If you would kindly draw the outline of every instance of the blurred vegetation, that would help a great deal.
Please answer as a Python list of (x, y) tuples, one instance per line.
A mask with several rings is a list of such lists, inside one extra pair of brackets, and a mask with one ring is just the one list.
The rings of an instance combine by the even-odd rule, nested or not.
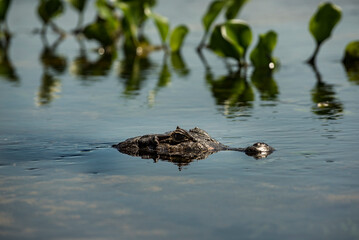
[(348, 44), (345, 49), (344, 56), (342, 60), (343, 63), (348, 76), (349, 81), (351, 81), (358, 85), (359, 85), (359, 41), (353, 41)]
[(42, 32), (42, 34), (45, 34), (48, 27), (50, 25), (54, 31), (58, 33), (63, 35), (65, 34), (63, 30), (62, 30), (57, 26), (53, 20), (63, 14), (63, 13), (65, 9), (63, 2), (60, 0), (40, 0), (38, 5), (37, 12), (39, 17), (43, 23)]
[[(246, 22), (239, 19), (235, 19), (241, 9), (249, 0), (224, 0), (220, 1), (212, 1), (209, 6), (202, 19), (204, 34), (200, 43), (197, 48), (202, 60), (203, 56), (201, 52), (202, 48), (206, 46), (212, 51), (221, 57), (227, 58), (231, 58), (237, 61), (239, 67), (245, 67), (248, 65), (246, 59), (247, 51), (252, 42), (252, 31), (250, 25)], [(260, 35), (258, 44), (253, 50), (250, 57), (252, 64), (256, 69), (257, 67), (273, 69), (275, 66), (274, 58), (272, 57), (272, 53), (275, 47), (277, 39), (277, 34), (273, 31), (271, 31), (266, 34)], [(213, 23), (223, 10), (225, 13), (225, 22), (217, 24), (212, 28)], [(206, 39), (209, 34), (210, 38), (208, 45), (206, 45)]]
[(77, 11), (79, 15), (77, 25), (74, 31), (80, 31), (81, 27), (82, 27), (84, 15), (84, 11), (86, 7), (88, 1), (86, 0), (68, 0), (68, 1), (73, 8)]
[(57, 53), (57, 48), (64, 38), (60, 35), (53, 44), (49, 44), (45, 36), (42, 37), (43, 45), (43, 49), (40, 55), (40, 61), (43, 67), (43, 73), (41, 79), (41, 85), (38, 91), (36, 102), (38, 106), (49, 104), (52, 100), (56, 98), (61, 91), (61, 79), (58, 77), (63, 74), (64, 74), (67, 68), (67, 61), (66, 57)]
[(315, 64), (313, 64), (312, 67), (317, 81), (314, 87), (311, 92), (312, 100), (314, 104), (312, 108), (312, 112), (318, 115), (322, 118), (329, 120), (334, 120), (339, 118), (343, 115), (344, 107), (341, 101), (337, 98), (335, 90), (334, 85), (325, 83), (322, 79), (322, 77)]
[(239, 13), (241, 9), (249, 0), (216, 0), (211, 2), (202, 18), (202, 24), (204, 28), (204, 34), (200, 43), (198, 47), (198, 51), (199, 50), (204, 47), (207, 36), (210, 32), (211, 27), (216, 18), (218, 17), (221, 11), (225, 11), (225, 19), (227, 20), (234, 19)]
[[(66, 57), (57, 53), (57, 49), (67, 34), (73, 34), (79, 42), (80, 50), (69, 70), (83, 81), (88, 82), (91, 76), (103, 76), (108, 75), (119, 55), (124, 56), (118, 62), (118, 78), (125, 85), (123, 95), (129, 97), (138, 94), (149, 72), (158, 71), (157, 83), (148, 96), (149, 106), (154, 103), (157, 92), (171, 83), (172, 71), (182, 77), (188, 75), (190, 71), (182, 57), (181, 50), (189, 30), (187, 26), (181, 25), (171, 28), (169, 19), (153, 11), (157, 0), (38, 0), (36, 13), (42, 23), (41, 36), (44, 48), (39, 57), (43, 70), (37, 101), (40, 106), (50, 103), (59, 93), (61, 86), (60, 76), (65, 73), (68, 66)], [(206, 80), (218, 105), (223, 107), (226, 116), (236, 116), (237, 112), (250, 110), (255, 97), (253, 86), (257, 89), (263, 101), (277, 101), (279, 90), (272, 72), (278, 67), (279, 61), (272, 55), (277, 43), (278, 34), (272, 30), (258, 36), (257, 42), (250, 53), (249, 58), (253, 71), (249, 79), (246, 74), (248, 50), (253, 42), (252, 30), (249, 23), (237, 18), (242, 9), (250, 0), (212, 0), (202, 16), (203, 35), (197, 48), (199, 55), (206, 67)], [(341, 8), (331, 3), (321, 3), (309, 22), (309, 31), (315, 40), (316, 46), (314, 53), (307, 62), (313, 65), (317, 82), (311, 93), (314, 105), (312, 111), (316, 114), (326, 116), (339, 116), (343, 111), (343, 106), (335, 95), (334, 86), (323, 82), (315, 64), (315, 60), (321, 46), (331, 35), (334, 28), (341, 19)], [(0, 76), (12, 82), (19, 82), (19, 78), (8, 54), (11, 41), (11, 35), (6, 21), (12, 0), (0, 0)], [(233, 72), (227, 61), (228, 75), (214, 77), (206, 60), (201, 52), (204, 47), (225, 59), (234, 59), (239, 69)], [(359, 41), (348, 43), (342, 60), (350, 80), (359, 85)], [(78, 20), (71, 32), (65, 32), (54, 21), (66, 11), (66, 3), (78, 14)], [(157, 30), (160, 42), (153, 44), (146, 34), (145, 25), (152, 21)], [(148, 57), (151, 51), (163, 50), (165, 54), (162, 63), (158, 65), (152, 62)], [(92, 21), (84, 23), (84, 13), (90, 3), (95, 5), (96, 15)], [(84, 46), (85, 41), (97, 41), (98, 45), (94, 59)], [(59, 35), (53, 44), (48, 44), (46, 36), (48, 27)], [(223, 18), (223, 22), (215, 24), (217, 18)]]
[(332, 31), (341, 18), (341, 11), (340, 7), (329, 2), (319, 4), (317, 11), (310, 20), (309, 25), (309, 30), (315, 40), (316, 46), (314, 51), (311, 57), (306, 61), (310, 64), (315, 64), (315, 61), (320, 48), (324, 41), (328, 39), (331, 35)]
[(10, 6), (11, 2), (11, 0), (0, 0), (0, 30), (2, 33), (5, 32), (9, 32), (6, 21), (7, 17), (8, 10)]
[(211, 72), (206, 72), (206, 79), (207, 83), (211, 88), (212, 94), (216, 101), (216, 104), (222, 107), (222, 111), (224, 115), (230, 118), (238, 116), (238, 112), (245, 112), (250, 110), (253, 106), (253, 102), (255, 98), (255, 95), (251, 86), (246, 79), (246, 75), (238, 71), (236, 72), (232, 72), (224, 76), (214, 77)]
[(351, 64), (357, 62), (359, 62), (359, 41), (355, 41), (351, 42), (346, 46), (344, 56), (342, 62), (345, 64)]
[(9, 55), (9, 50), (11, 42), (11, 35), (7, 34), (2, 38), (0, 40), (0, 76), (8, 80), (8, 81), (17, 83), (19, 82), (19, 78), (13, 65)]
[(260, 68), (265, 69), (265, 71), (268, 69), (273, 69), (277, 65), (276, 61), (272, 55), (272, 53), (276, 45), (277, 41), (277, 36), (276, 32), (272, 31), (270, 31), (265, 34), (263, 34), (259, 35), (259, 38), (258, 43), (254, 49), (252, 51), (250, 55), (250, 58), (253, 65), (256, 69)]
[(261, 70), (255, 69), (252, 74), (251, 77), (251, 81), (254, 86), (255, 86), (260, 93), (261, 100), (268, 101), (276, 101), (279, 94), (279, 89), (277, 84), (273, 76), (273, 74), (271, 70)]

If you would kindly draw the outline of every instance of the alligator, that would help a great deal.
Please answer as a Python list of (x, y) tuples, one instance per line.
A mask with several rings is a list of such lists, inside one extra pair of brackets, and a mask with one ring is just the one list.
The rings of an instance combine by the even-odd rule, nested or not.
[(205, 131), (197, 127), (193, 128), (188, 131), (178, 127), (173, 131), (168, 132), (161, 134), (155, 134), (133, 137), (112, 146), (122, 153), (123, 153), (133, 156), (139, 156), (145, 159), (153, 159), (156, 161), (159, 159), (173, 162), (180, 166), (184, 165), (188, 165), (191, 161), (195, 160), (205, 159), (210, 155), (219, 151), (228, 150), (244, 152), (244, 153), (257, 159), (264, 158), (271, 154), (275, 149), (265, 143), (261, 142), (254, 143), (253, 145), (245, 148), (235, 148), (227, 146), (214, 139)]

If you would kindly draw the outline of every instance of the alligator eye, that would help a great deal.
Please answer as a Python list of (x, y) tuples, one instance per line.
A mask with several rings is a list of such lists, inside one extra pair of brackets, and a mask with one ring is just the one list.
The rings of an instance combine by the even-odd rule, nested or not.
[(175, 133), (174, 132), (173, 137), (176, 141), (183, 141), (188, 138), (184, 135), (179, 133)]

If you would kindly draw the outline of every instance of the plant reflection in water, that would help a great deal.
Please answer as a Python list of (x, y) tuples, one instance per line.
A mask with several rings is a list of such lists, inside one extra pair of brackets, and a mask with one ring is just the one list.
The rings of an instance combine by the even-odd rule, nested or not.
[(0, 77), (6, 80), (12, 82), (17, 83), (21, 82), (16, 72), (16, 69), (12, 63), (12, 62), (9, 55), (9, 50), (11, 42), (11, 38), (12, 38), (11, 34), (5, 31), (1, 33), (0, 34), (4, 35), (0, 38)]
[(231, 72), (227, 75), (216, 78), (213, 75), (210, 71), (207, 71), (206, 76), (206, 82), (210, 85), (213, 97), (215, 98), (217, 105), (221, 106), (221, 110), (226, 117), (230, 118), (241, 117), (251, 115), (250, 111), (253, 106), (253, 102), (255, 98), (251, 85), (247, 82), (245, 74), (241, 74), (241, 70), (233, 73)]
[(95, 80), (89, 77), (96, 76), (104, 76), (108, 75), (111, 69), (113, 63), (117, 56), (117, 52), (108, 51), (104, 51), (102, 47), (98, 49), (96, 54), (97, 58), (95, 60), (91, 60), (86, 53), (87, 51), (84, 49), (82, 41), (79, 41), (80, 47), (79, 55), (75, 58), (71, 66), (71, 71), (75, 76), (80, 76), (83, 81)]
[(334, 120), (342, 117), (343, 113), (344, 107), (340, 100), (336, 97), (336, 93), (332, 84), (328, 84), (323, 81), (320, 73), (317, 68), (315, 64), (309, 65), (311, 66), (315, 74), (317, 82), (311, 92), (313, 104), (312, 108), (312, 112), (317, 115), (318, 115), (322, 118), (329, 120)]
[(278, 85), (273, 77), (273, 70), (271, 69), (258, 69), (256, 68), (252, 73), (251, 77), (251, 81), (252, 83), (257, 89), (260, 93), (261, 100), (266, 101), (276, 101), (278, 97), (279, 93)]
[(343, 63), (344, 68), (345, 68), (347, 74), (348, 80), (349, 81), (357, 85), (359, 85), (359, 61), (354, 61), (356, 62), (347, 63)]
[(61, 92), (61, 80), (56, 77), (64, 73), (67, 67), (67, 61), (65, 57), (56, 53), (56, 49), (63, 40), (63, 36), (61, 34), (58, 38), (51, 46), (49, 45), (45, 35), (42, 34), (41, 37), (44, 46), (40, 56), (40, 61), (43, 67), (43, 74), (41, 78), (41, 83), (36, 99), (36, 104), (40, 106), (48, 104), (55, 98), (56, 98), (58, 93)]

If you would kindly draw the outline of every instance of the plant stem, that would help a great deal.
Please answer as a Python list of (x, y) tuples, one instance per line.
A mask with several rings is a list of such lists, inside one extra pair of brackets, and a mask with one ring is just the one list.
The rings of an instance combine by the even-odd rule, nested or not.
[(307, 63), (311, 65), (315, 65), (316, 57), (319, 51), (321, 44), (322, 43), (318, 43), (317, 42), (316, 47), (313, 54), (307, 61)]
[(198, 46), (197, 47), (197, 52), (200, 52), (203, 47), (204, 47), (206, 38), (208, 33), (209, 32), (205, 32), (204, 35), (203, 35), (201, 40)]

